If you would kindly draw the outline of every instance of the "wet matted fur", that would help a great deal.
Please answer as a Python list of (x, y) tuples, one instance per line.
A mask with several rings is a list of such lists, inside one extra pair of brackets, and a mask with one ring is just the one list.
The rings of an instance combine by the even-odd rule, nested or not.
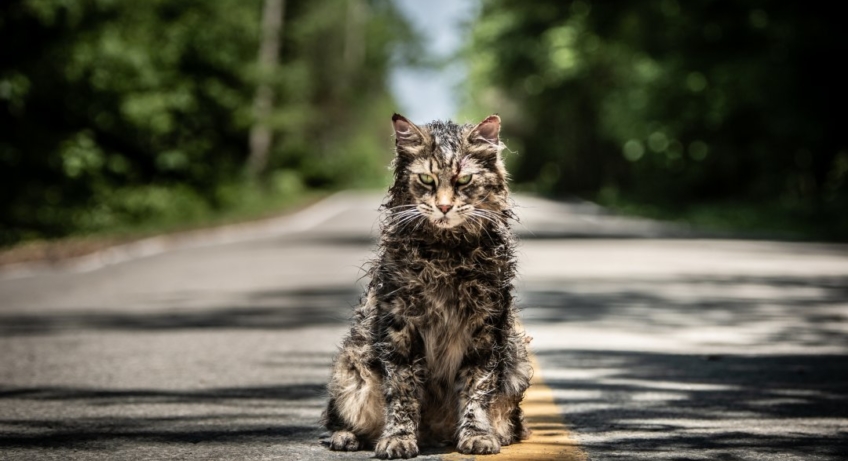
[(513, 218), (499, 137), (500, 119), (492, 115), (476, 126), (437, 121), (419, 127), (396, 113), (393, 118), (396, 143), (393, 183), (386, 198), (377, 255), (369, 270), (371, 281), (360, 305), (355, 310), (352, 328), (337, 355), (328, 387), (329, 402), (322, 421), (331, 432), (330, 448), (334, 450), (356, 450), (373, 447), (378, 458), (409, 458), (418, 455), (419, 444), (454, 445), (461, 453), (488, 454), (528, 436), (520, 404), (532, 374), (524, 332), (517, 328), (512, 285), (516, 267), (515, 241), (507, 222)]

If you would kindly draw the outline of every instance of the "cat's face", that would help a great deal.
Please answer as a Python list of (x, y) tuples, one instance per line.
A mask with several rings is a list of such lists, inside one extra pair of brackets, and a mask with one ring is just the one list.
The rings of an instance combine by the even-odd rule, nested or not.
[(438, 229), (450, 229), (462, 226), (473, 228), (482, 228), (486, 222), (493, 222), (499, 219), (499, 213), (505, 205), (506, 176), (500, 156), (501, 145), (498, 136), (501, 120), (496, 116), (491, 116), (476, 126), (470, 125), (459, 126), (451, 122), (435, 122), (419, 127), (399, 115), (395, 115), (394, 122), (397, 147), (396, 169), (403, 169), (396, 174), (397, 181), (404, 182), (395, 187), (406, 187), (406, 199), (392, 211), (399, 221), (419, 225), (423, 219)]

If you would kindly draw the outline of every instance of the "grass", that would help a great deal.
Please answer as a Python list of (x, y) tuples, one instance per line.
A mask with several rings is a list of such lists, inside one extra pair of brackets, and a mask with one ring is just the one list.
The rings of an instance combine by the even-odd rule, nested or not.
[(232, 200), (227, 206), (214, 210), (205, 210), (199, 213), (161, 213), (136, 223), (119, 222), (114, 225), (102, 227), (93, 231), (73, 233), (65, 237), (54, 239), (38, 239), (25, 241), (0, 249), (0, 266), (36, 261), (55, 262), (92, 253), (113, 246), (127, 243), (158, 235), (173, 234), (259, 220), (292, 213), (309, 205), (329, 195), (330, 191), (306, 189), (291, 193), (280, 193), (262, 194), (255, 191), (247, 191), (243, 186), (239, 186), (237, 193), (243, 194), (242, 200)]

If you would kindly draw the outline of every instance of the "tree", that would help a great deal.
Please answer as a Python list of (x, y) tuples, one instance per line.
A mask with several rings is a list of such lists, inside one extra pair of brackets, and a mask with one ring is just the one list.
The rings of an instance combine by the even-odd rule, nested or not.
[[(141, 2), (117, 2), (110, 0), (11, 0), (0, 3), (0, 155), (0, 245), (32, 238), (46, 238), (143, 224), (157, 219), (186, 220), (235, 206), (255, 192), (242, 183), (245, 170), (266, 172), (270, 187), (260, 193), (297, 189), (291, 184), (332, 188), (381, 182), (390, 153), (388, 115), (396, 109), (385, 82), (391, 62), (414, 48), (415, 36), (389, 0), (349, 0), (349, 8), (339, 8), (338, 0), (269, 0), (266, 4), (267, 34), (261, 31), (263, 3), (259, 0), (152, 0)], [(256, 54), (263, 36), (269, 38), (257, 63)], [(286, 45), (283, 52), (269, 40), (276, 36)], [(255, 156), (248, 153), (252, 127)], [(354, 26), (348, 21), (350, 13), (357, 17)], [(282, 28), (284, 5), (287, 27)]]
[(774, 204), (782, 207), (809, 206), (833, 210), (848, 197), (848, 145), (832, 109), (846, 100), (846, 88), (826, 64), (848, 52), (848, 38), (834, 6), (758, 1), (733, 2), (713, 0), (687, 1), (659, 0), (618, 4), (589, 0), (520, 2), (516, 0), (486, 0), (472, 32), (472, 43), (468, 54), (472, 70), (473, 104), (504, 113), (504, 131), (519, 151), (513, 170), (517, 181), (542, 192), (559, 195), (576, 194), (591, 198), (617, 194), (652, 203), (679, 206), (701, 202), (737, 200)]
[(267, 121), (271, 114), (274, 96), (273, 88), (268, 81), (268, 75), (277, 70), (280, 42), (284, 20), (285, 0), (265, 0), (262, 17), (262, 35), (258, 59), (260, 78), (253, 104), (253, 109), (255, 120), (250, 133), (250, 154), (248, 160), (248, 169), (252, 177), (257, 177), (266, 169), (272, 138), (272, 132)]

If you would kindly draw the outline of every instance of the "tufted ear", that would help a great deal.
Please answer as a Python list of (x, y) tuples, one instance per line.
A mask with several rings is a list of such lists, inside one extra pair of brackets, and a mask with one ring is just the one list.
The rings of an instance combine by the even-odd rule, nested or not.
[(400, 114), (395, 113), (392, 118), (396, 143), (398, 145), (410, 145), (423, 143), (424, 138), (422, 132), (418, 127)]
[(499, 145), (500, 117), (497, 115), (491, 115), (484, 120), (475, 127), (474, 128), (469, 136), (469, 140), (473, 143), (481, 142), (494, 145)]

